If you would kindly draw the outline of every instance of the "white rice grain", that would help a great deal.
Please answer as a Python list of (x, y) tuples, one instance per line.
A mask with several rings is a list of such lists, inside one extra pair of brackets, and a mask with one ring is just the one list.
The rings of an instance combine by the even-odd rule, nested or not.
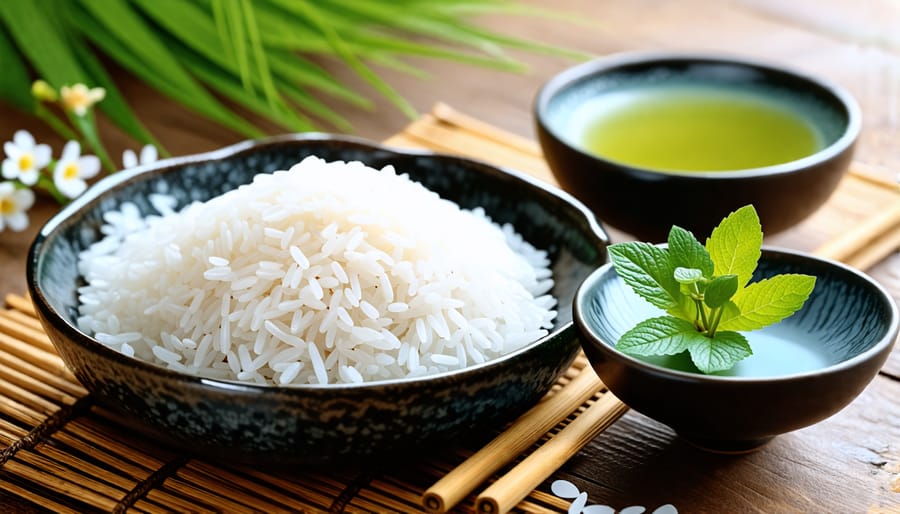
[(310, 157), (288, 171), (257, 175), (253, 182), (203, 203), (193, 203), (177, 211), (174, 197), (154, 194), (149, 203), (160, 213), (142, 217), (136, 205), (128, 202), (104, 215), (103, 238), (79, 255), (78, 269), (88, 285), (79, 288), (78, 326), (121, 353), (174, 369), (207, 377), (274, 385), (356, 383), (435, 373), (484, 362), (531, 343), (552, 329), (556, 304), (548, 254), (532, 247), (511, 226), (492, 223), (481, 209), (463, 210), (389, 167), (378, 171), (356, 162), (329, 163)]

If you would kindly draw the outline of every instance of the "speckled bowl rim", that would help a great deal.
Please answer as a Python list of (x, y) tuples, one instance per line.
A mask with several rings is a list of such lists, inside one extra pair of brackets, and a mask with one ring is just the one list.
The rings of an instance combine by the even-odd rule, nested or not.
[(885, 335), (872, 347), (857, 355), (829, 366), (808, 371), (782, 375), (755, 377), (716, 376), (669, 369), (662, 366), (649, 363), (627, 355), (617, 350), (600, 336), (592, 325), (585, 319), (583, 306), (590, 300), (587, 296), (588, 292), (593, 286), (613, 269), (612, 263), (608, 263), (593, 271), (582, 283), (576, 291), (573, 308), (573, 321), (578, 327), (582, 337), (592, 339), (584, 344), (592, 344), (609, 357), (645, 373), (688, 382), (705, 383), (757, 384), (779, 382), (787, 382), (826, 375), (843, 371), (875, 358), (888, 347), (892, 346), (896, 340), (900, 329), (900, 314), (896, 303), (886, 289), (868, 275), (852, 267), (837, 261), (796, 250), (777, 246), (763, 245), (763, 260), (767, 253), (773, 255), (786, 255), (796, 258), (815, 261), (848, 272), (878, 291), (880, 301), (887, 305), (891, 317)]
[(305, 391), (338, 391), (371, 388), (401, 388), (416, 384), (444, 380), (464, 380), (468, 375), (482, 373), (531, 351), (549, 340), (574, 331), (574, 319), (563, 324), (529, 345), (489, 361), (464, 368), (430, 375), (366, 382), (359, 384), (301, 384), (288, 386), (255, 384), (236, 381), (208, 378), (174, 371), (152, 363), (123, 355), (82, 332), (50, 305), (38, 283), (37, 271), (42, 249), (48, 240), (57, 236), (60, 229), (75, 222), (72, 217), (84, 209), (90, 208), (107, 193), (132, 180), (140, 180), (145, 174), (169, 170), (187, 165), (229, 158), (261, 148), (287, 143), (335, 142), (352, 145), (364, 150), (386, 152), (399, 156), (423, 157), (467, 163), (496, 170), (567, 203), (583, 217), (595, 245), (607, 246), (610, 238), (594, 215), (586, 206), (569, 194), (522, 172), (476, 159), (425, 150), (399, 148), (374, 142), (360, 137), (313, 132), (298, 134), (288, 134), (244, 141), (208, 152), (168, 158), (149, 164), (136, 166), (104, 177), (47, 221), (40, 230), (29, 248), (27, 263), (27, 286), (35, 307), (69, 339), (87, 350), (126, 366), (134, 366), (146, 372), (224, 390), (263, 394), (279, 393), (300, 394)]
[[(536, 121), (550, 134), (563, 145), (584, 157), (606, 163), (633, 173), (658, 174), (723, 181), (733, 179), (793, 173), (835, 158), (856, 142), (862, 128), (862, 113), (857, 101), (847, 90), (831, 80), (776, 63), (727, 53), (703, 52), (679, 52), (632, 51), (613, 54), (588, 61), (566, 69), (549, 79), (539, 90), (534, 101), (533, 110)], [(558, 93), (576, 82), (594, 75), (604, 74), (630, 65), (674, 62), (678, 61), (741, 66), (789, 75), (814, 85), (828, 92), (847, 111), (848, 121), (841, 136), (830, 145), (808, 156), (784, 163), (761, 167), (731, 170), (692, 171), (657, 169), (632, 165), (590, 153), (573, 144), (560, 132), (559, 128), (548, 122), (547, 113), (549, 104)]]

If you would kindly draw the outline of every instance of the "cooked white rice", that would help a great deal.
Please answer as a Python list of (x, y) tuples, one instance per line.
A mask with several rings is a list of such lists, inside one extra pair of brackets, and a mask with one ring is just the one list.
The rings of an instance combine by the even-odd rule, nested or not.
[(122, 353), (199, 376), (275, 385), (352, 383), (430, 374), (470, 366), (513, 351), (545, 335), (552, 324), (556, 301), (548, 292), (553, 285), (547, 255), (528, 244), (508, 225), (501, 227), (491, 222), (481, 209), (463, 210), (389, 167), (379, 171), (355, 162), (332, 164), (311, 156), (287, 171), (257, 175), (252, 183), (203, 203), (194, 203), (175, 213), (173, 197), (155, 196), (150, 201), (161, 214), (142, 218), (133, 204), (105, 215), (104, 238), (80, 255), (79, 270), (88, 285), (79, 289), (80, 308), (79, 327)]

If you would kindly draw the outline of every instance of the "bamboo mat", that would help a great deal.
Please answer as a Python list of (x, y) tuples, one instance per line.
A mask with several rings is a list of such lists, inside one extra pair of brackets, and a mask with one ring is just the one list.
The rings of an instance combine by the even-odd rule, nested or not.
[[(110, 512), (413, 512), (421, 511), (424, 491), (479, 450), (466, 447), (451, 448), (418, 461), (379, 469), (340, 469), (314, 473), (268, 472), (243, 466), (225, 466), (194, 458), (134, 435), (127, 426), (97, 404), (66, 369), (37, 322), (28, 299), (10, 294), (0, 312), (0, 491), (12, 505), (61, 513), (93, 511)], [(808, 250), (822, 248), (843, 261), (875, 262), (900, 244), (883, 244), (900, 233), (900, 223), (887, 214), (900, 203), (895, 185), (858, 166), (843, 182), (828, 205), (803, 224), (779, 236), (781, 245)], [(535, 143), (507, 133), (439, 104), (432, 111), (386, 142), (395, 146), (422, 148), (471, 156), (525, 171), (553, 183)], [(526, 460), (526, 456), (547, 447), (546, 443), (608, 395), (602, 389), (544, 435), (516, 460), (503, 466), (457, 506), (458, 512), (476, 512), (476, 495), (494, 482), (508, 483), (515, 465)], [(565, 512), (570, 503), (549, 493), (549, 481), (544, 481), (515, 505), (515, 510), (525, 512)], [(582, 355), (548, 395), (552, 396), (583, 373), (592, 373)], [(611, 424), (624, 410), (612, 411)], [(11, 507), (0, 503), (2, 512)]]

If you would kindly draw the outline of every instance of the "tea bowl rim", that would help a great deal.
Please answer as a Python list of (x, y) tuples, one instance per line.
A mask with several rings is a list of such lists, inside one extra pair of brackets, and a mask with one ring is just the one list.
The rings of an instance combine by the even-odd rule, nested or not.
[(644, 361), (621, 352), (603, 338), (587, 319), (584, 306), (589, 300), (588, 291), (608, 274), (615, 273), (612, 262), (608, 262), (588, 275), (576, 291), (573, 308), (573, 320), (581, 338), (586, 339), (581, 343), (590, 345), (606, 356), (617, 361), (623, 365), (651, 375), (687, 382), (730, 385), (743, 384), (750, 386), (758, 384), (784, 383), (843, 372), (876, 358), (896, 343), (900, 329), (900, 310), (897, 303), (882, 285), (864, 272), (836, 260), (811, 254), (804, 251), (773, 245), (763, 245), (761, 259), (765, 259), (766, 255), (790, 257), (816, 261), (827, 266), (833, 267), (852, 275), (877, 291), (879, 301), (887, 306), (889, 319), (885, 333), (876, 343), (864, 351), (847, 359), (817, 369), (784, 374), (765, 376), (722, 376), (676, 370)]
[[(791, 66), (764, 59), (724, 52), (656, 51), (625, 51), (598, 57), (565, 69), (550, 78), (539, 88), (532, 105), (533, 116), (538, 125), (560, 144), (584, 159), (593, 160), (606, 165), (608, 169), (627, 173), (656, 176), (660, 175), (695, 179), (723, 181), (772, 175), (783, 175), (805, 170), (838, 157), (854, 145), (858, 139), (862, 128), (862, 113), (858, 102), (848, 90), (836, 82), (826, 77), (814, 75)], [(640, 166), (612, 159), (587, 151), (576, 144), (562, 132), (561, 128), (549, 121), (549, 104), (558, 94), (577, 82), (631, 65), (674, 62), (678, 61), (737, 66), (762, 70), (767, 73), (785, 74), (820, 88), (832, 96), (836, 103), (846, 110), (848, 119), (839, 138), (827, 146), (799, 159), (767, 166), (721, 170), (701, 170), (691, 171)]]

